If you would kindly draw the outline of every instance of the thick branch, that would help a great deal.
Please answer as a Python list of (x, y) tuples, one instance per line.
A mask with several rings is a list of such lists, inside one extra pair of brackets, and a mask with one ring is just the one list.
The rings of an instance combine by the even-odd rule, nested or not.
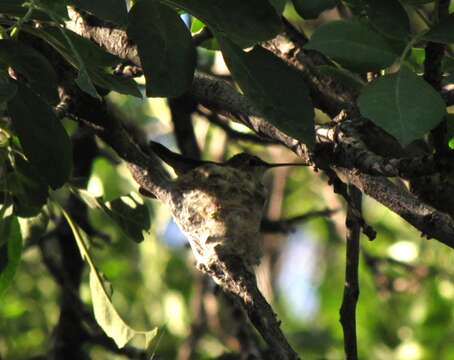
[(376, 177), (364, 174), (358, 174), (357, 172), (343, 168), (335, 168), (336, 172), (342, 177), (354, 185), (363, 192), (375, 199), (394, 212), (399, 215), (416, 228), (421, 231), (423, 236), (436, 239), (448, 246), (454, 249), (454, 221), (450, 216), (424, 203), (415, 196), (401, 187), (382, 177)]
[(109, 112), (105, 103), (86, 94), (76, 89), (71, 89), (76, 94), (70, 94), (65, 96), (65, 101), (69, 103), (68, 112), (81, 122), (95, 131), (97, 135), (116, 151), (120, 157), (126, 161), (131, 172), (138, 184), (159, 198), (165, 201), (169, 195), (171, 184), (170, 176), (164, 168), (159, 160), (152, 152), (145, 154), (131, 137), (124, 127), (122, 123)]

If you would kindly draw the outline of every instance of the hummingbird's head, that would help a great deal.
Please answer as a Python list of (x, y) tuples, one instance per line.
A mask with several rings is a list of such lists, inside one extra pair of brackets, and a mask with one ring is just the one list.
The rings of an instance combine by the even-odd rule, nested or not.
[(247, 153), (241, 153), (236, 155), (235, 155), (228, 160), (224, 165), (235, 168), (247, 170), (256, 169), (263, 169), (263, 171), (270, 167), (271, 165), (262, 160), (258, 157)]
[(263, 175), (265, 171), (273, 167), (286, 166), (299, 166), (307, 164), (289, 163), (268, 163), (264, 161), (258, 157), (247, 153), (240, 153), (230, 158), (224, 165), (250, 172), (252, 169), (256, 174)]

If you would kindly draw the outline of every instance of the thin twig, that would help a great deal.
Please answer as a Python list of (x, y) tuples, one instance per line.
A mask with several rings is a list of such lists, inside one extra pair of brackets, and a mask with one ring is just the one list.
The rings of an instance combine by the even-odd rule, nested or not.
[(344, 348), (347, 360), (357, 360), (356, 312), (356, 305), (358, 300), (359, 294), (358, 265), (359, 261), (359, 249), (361, 226), (358, 215), (360, 213), (362, 194), (355, 186), (349, 184), (349, 191), (350, 201), (348, 205), (346, 220), (347, 231), (346, 256), (346, 264), (344, 290), (342, 304), (340, 310), (340, 320), (344, 334)]
[(327, 217), (333, 214), (339, 210), (337, 209), (326, 209), (322, 210), (310, 211), (304, 214), (290, 218), (286, 219), (278, 220), (262, 219), (260, 230), (266, 233), (288, 233), (294, 231), (295, 227), (306, 221), (319, 217)]

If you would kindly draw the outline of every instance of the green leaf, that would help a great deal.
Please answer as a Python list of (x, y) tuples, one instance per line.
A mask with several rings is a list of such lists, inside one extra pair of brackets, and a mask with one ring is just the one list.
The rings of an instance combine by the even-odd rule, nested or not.
[(448, 16), (448, 17), (444, 19), (439, 23), (432, 27), (423, 37), (423, 39), (434, 42), (444, 43), (448, 44), (450, 43), (454, 43), (454, 12)]
[(15, 215), (22, 217), (32, 217), (37, 215), (41, 210), (43, 206), (47, 201), (48, 197), (48, 185), (43, 180), (40, 173), (26, 160), (19, 156), (15, 158), (14, 167), (14, 172), (8, 175), (8, 184), (13, 200), (13, 210)]
[(332, 78), (336, 79), (336, 81), (342, 84), (348, 88), (353, 90), (356, 92), (360, 92), (363, 88), (365, 84), (363, 80), (358, 76), (352, 73), (345, 69), (339, 68), (332, 66), (322, 65), (317, 67), (320, 73), (328, 76)]
[(8, 110), (12, 120), (13, 126), (19, 138), (25, 154), (32, 165), (42, 176), (53, 189), (61, 187), (67, 180), (71, 174), (72, 164), (72, 152), (70, 140), (60, 121), (55, 116), (53, 109), (24, 84), (17, 82), (18, 89), (16, 94), (8, 103)]
[(392, 135), (403, 145), (407, 145), (412, 141), (420, 138), (430, 130), (437, 126), (446, 113), (445, 105), (443, 100), (439, 94), (427, 83), (406, 67), (402, 67), (398, 73), (385, 76), (378, 79), (365, 88), (358, 100), (358, 104), (362, 115), (370, 120)]
[[(202, 42), (199, 46), (200, 47), (205, 48), (209, 50), (213, 50), (217, 51), (220, 50), (218, 42), (216, 38), (212, 36), (212, 38), (206, 40)], [(206, 26), (202, 21), (194, 17), (192, 17), (191, 22), (191, 33), (194, 34), (202, 30), (202, 28)]]
[(404, 3), (410, 5), (420, 5), (430, 3), (436, 1), (434, 0), (400, 0)]
[(338, 0), (292, 0), (294, 6), (296, 11), (302, 18), (307, 19), (314, 19), (318, 17), (323, 11), (333, 8), (338, 2)]
[(192, 83), (196, 61), (196, 52), (189, 30), (176, 12), (167, 6), (161, 4), (155, 0), (143, 0), (137, 2), (130, 11), (129, 16), (128, 35), (137, 45), (146, 80), (146, 88), (147, 96), (166, 97), (175, 97), (183, 94), (188, 90)]
[(140, 199), (132, 194), (115, 199), (109, 202), (105, 202), (101, 197), (94, 197), (87, 191), (78, 188), (76, 194), (92, 209), (100, 209), (116, 223), (126, 237), (130, 238), (136, 242), (140, 242), (144, 240), (143, 232), (148, 231), (151, 225), (150, 222), (150, 215), (147, 206), (137, 200)]
[(109, 292), (103, 284), (101, 276), (94, 267), (91, 267), (89, 281), (94, 313), (97, 322), (106, 334), (114, 340), (118, 348), (122, 348), (132, 339), (136, 337), (144, 339), (144, 348), (148, 347), (151, 341), (157, 335), (157, 328), (149, 331), (139, 331), (135, 330), (125, 323), (116, 310), (111, 300)]
[[(101, 87), (124, 94), (135, 96), (141, 98), (142, 94), (134, 80), (120, 77), (112, 74), (112, 68), (121, 63), (121, 59), (107, 52), (94, 43), (69, 30), (63, 29), (66, 38), (58, 28), (52, 27), (48, 27), (38, 31), (28, 28), (23, 29), (39, 37), (47, 42), (52, 46), (73, 66), (81, 71), (77, 80), (79, 86), (85, 91), (95, 97), (98, 95), (93, 83)], [(72, 51), (67, 39), (69, 38), (75, 51)], [(79, 59), (82, 60), (83, 67), (82, 68)]]
[(89, 0), (70, 0), (75, 6), (88, 12), (91, 13), (101, 19), (109, 21), (116, 24), (123, 25), (127, 25), (127, 14), (126, 1), (122, 0), (95, 0), (97, 1)]
[(269, 122), (285, 133), (311, 146), (314, 142), (314, 112), (308, 89), (305, 84), (305, 80), (300, 72), (290, 67), (269, 51), (257, 46), (247, 53), (227, 39), (219, 38), (224, 59), (234, 78), (244, 93), (263, 114)]
[[(12, 16), (17, 17), (23, 17), (27, 12), (28, 8), (22, 5), (28, 1), (24, 0), (0, 0), (0, 13), (3, 14)], [(34, 10), (29, 18), (32, 19), (42, 21), (51, 21), (48, 15), (44, 12), (40, 10)]]
[(150, 226), (150, 215), (147, 206), (142, 203), (140, 203), (131, 195), (124, 196), (106, 203), (101, 203), (103, 210), (117, 223), (119, 227), (125, 234), (136, 242), (140, 242), (144, 240), (143, 231), (149, 230)]
[(0, 40), (0, 62), (13, 68), (27, 79), (32, 89), (42, 96), (48, 101), (53, 104), (55, 104), (59, 101), (57, 89), (57, 77), (53, 68), (44, 56), (31, 47), (17, 41), (9, 40)]
[(42, 11), (50, 15), (54, 18), (61, 22), (63, 22), (70, 19), (69, 18), (67, 9), (68, 1), (64, 0), (54, 1), (56, 0), (34, 0), (34, 5), (38, 7)]
[(127, 78), (112, 74), (107, 72), (102, 69), (92, 69), (88, 68), (88, 73), (92, 81), (98, 86), (102, 88), (110, 90), (115, 91), (121, 94), (130, 95), (138, 98), (142, 98), (142, 94), (139, 89), (137, 83), (133, 79)]
[(366, 13), (371, 23), (377, 31), (386, 36), (396, 39), (402, 39), (407, 40), (410, 35), (410, 21), (405, 9), (398, 0), (382, 0), (378, 1), (374, 0), (368, 0), (365, 7)]
[(284, 11), (287, 0), (269, 0), (270, 4), (274, 7), (278, 14), (280, 14)]
[(245, 47), (253, 45), (261, 41), (265, 41), (277, 35), (282, 29), (282, 25), (279, 17), (276, 11), (268, 1), (260, 0), (219, 0), (215, 1), (211, 0), (159, 0), (163, 3), (185, 10), (198, 18), (208, 25), (212, 31), (235, 42), (239, 45)]
[(86, 245), (81, 235), (80, 230), (66, 211), (62, 209), (63, 214), (71, 228), (82, 257), (90, 265), (90, 287), (95, 319), (105, 333), (115, 341), (116, 345), (120, 348), (124, 347), (131, 339), (136, 337), (144, 339), (144, 347), (147, 348), (157, 332), (157, 328), (150, 331), (139, 331), (135, 330), (125, 323), (116, 310), (111, 300), (111, 290), (104, 280), (102, 276), (97, 269)]
[(349, 69), (360, 72), (375, 71), (385, 68), (392, 64), (398, 56), (387, 42), (377, 33), (366, 25), (362, 23), (354, 21), (332, 21), (318, 28), (312, 36), (305, 48), (319, 51)]
[(9, 216), (0, 220), (0, 299), (12, 282), (21, 258), (22, 250), (22, 239), (19, 224), (17, 218), (14, 216)]

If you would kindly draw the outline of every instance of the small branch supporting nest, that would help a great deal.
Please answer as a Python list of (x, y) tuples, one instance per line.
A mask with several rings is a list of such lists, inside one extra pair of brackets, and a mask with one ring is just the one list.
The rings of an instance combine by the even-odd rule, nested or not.
[(294, 360), (299, 359), (298, 355), (292, 348), (280, 328), (280, 322), (277, 318), (272, 308), (261, 293), (257, 286), (255, 275), (247, 268), (242, 260), (235, 256), (227, 256), (221, 261), (210, 264), (210, 266), (201, 266), (201, 270), (211, 276), (221, 287), (226, 292), (237, 298), (247, 313), (250, 320), (269, 346), (269, 351), (272, 359), (289, 360)]

